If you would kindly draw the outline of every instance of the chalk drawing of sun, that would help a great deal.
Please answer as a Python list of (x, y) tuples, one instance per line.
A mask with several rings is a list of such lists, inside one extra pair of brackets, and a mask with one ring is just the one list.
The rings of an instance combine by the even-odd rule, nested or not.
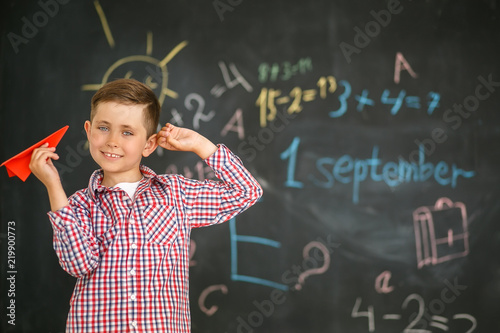
[[(100, 83), (82, 85), (82, 91), (96, 91), (111, 79), (120, 78), (134, 78), (145, 83), (154, 91), (161, 105), (163, 104), (166, 96), (176, 99), (179, 95), (175, 92), (168, 88), (168, 75), (167, 64), (187, 45), (187, 41), (183, 41), (175, 47), (161, 60), (155, 58), (151, 56), (153, 49), (153, 37), (152, 32), (148, 31), (147, 36), (146, 55), (131, 55), (120, 59), (113, 63), (105, 72)], [(98, 14), (109, 45), (112, 49), (115, 44), (113, 37), (106, 18), (98, 0), (94, 0), (94, 5)]]

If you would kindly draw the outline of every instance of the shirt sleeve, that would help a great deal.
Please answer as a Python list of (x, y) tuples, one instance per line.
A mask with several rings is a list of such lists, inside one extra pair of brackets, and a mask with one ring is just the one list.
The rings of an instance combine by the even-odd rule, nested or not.
[(244, 166), (240, 159), (225, 146), (220, 143), (216, 152), (204, 161), (214, 170), (215, 174), (220, 181), (206, 180), (202, 182), (194, 180), (185, 179), (184, 190), (184, 203), (186, 207), (190, 225), (194, 228), (201, 227), (223, 222), (228, 220), (252, 206), (262, 195), (262, 189), (256, 180)]
[(53, 229), (53, 246), (62, 268), (71, 275), (78, 278), (88, 274), (98, 266), (99, 260), (99, 247), (92, 230), (90, 214), (86, 207), (77, 201), (80, 195), (76, 194), (69, 200), (70, 204), (57, 211), (48, 213)]

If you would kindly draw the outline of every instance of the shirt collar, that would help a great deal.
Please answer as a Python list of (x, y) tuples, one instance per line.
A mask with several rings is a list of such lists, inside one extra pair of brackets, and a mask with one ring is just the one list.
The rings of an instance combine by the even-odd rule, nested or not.
[[(110, 188), (101, 185), (103, 177), (103, 169), (99, 169), (94, 171), (90, 178), (88, 188), (89, 192), (94, 199), (96, 199), (96, 194), (111, 190)], [(138, 188), (154, 179), (159, 180), (157, 174), (153, 170), (148, 167), (144, 165), (140, 165), (140, 170), (144, 178), (140, 182)]]

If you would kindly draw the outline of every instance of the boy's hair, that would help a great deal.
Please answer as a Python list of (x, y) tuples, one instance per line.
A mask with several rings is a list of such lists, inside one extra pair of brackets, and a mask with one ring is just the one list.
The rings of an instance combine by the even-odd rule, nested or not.
[(91, 103), (91, 109), (90, 120), (92, 121), (96, 113), (98, 105), (101, 103), (112, 101), (127, 105), (146, 105), (143, 113), (144, 119), (144, 124), (147, 131), (147, 138), (156, 133), (161, 109), (159, 102), (153, 91), (146, 85), (134, 79), (116, 79), (118, 80), (108, 82), (99, 89), (92, 98)]

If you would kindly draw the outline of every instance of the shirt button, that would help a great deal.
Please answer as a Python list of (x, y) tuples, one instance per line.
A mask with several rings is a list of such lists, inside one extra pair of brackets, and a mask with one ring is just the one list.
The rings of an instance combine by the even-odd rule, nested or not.
[(135, 300), (136, 298), (136, 294), (131, 294), (130, 297), (131, 300)]
[(137, 250), (137, 244), (133, 243), (131, 246), (131, 248), (135, 250), (136, 248)]
[(136, 272), (134, 268), (129, 271), (129, 272), (131, 275), (135, 275)]
[(134, 328), (138, 327), (137, 326), (137, 322), (135, 321), (133, 321), (129, 324)]
[(129, 221), (131, 224), (134, 224), (135, 222), (133, 217), (131, 217)]

